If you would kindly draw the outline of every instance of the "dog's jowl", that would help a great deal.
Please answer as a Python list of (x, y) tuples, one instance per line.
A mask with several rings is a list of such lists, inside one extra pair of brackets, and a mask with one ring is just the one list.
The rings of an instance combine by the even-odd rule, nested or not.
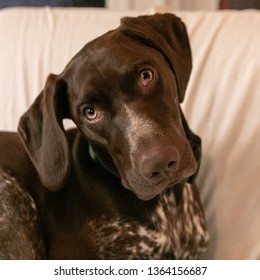
[[(1, 172), (0, 182), (5, 187), (1, 189), (0, 238), (0, 257), (8, 259), (14, 258), (77, 259), (188, 259), (197, 258), (206, 247), (208, 240), (205, 219), (194, 180), (198, 171), (201, 154), (201, 140), (189, 128), (180, 107), (184, 97), (191, 70), (191, 51), (185, 26), (179, 18), (171, 14), (160, 14), (133, 18), (123, 18), (119, 27), (88, 43), (67, 65), (60, 75), (49, 75), (44, 89), (20, 120), (17, 133), (0, 133), (0, 166), (11, 173), (9, 181), (6, 171)], [(8, 241), (8, 229), (16, 227), (13, 215), (19, 216), (19, 224), (26, 224), (30, 220), (33, 226), (24, 230), (23, 235)], [(6, 200), (5, 192), (21, 192), (26, 199), (21, 200), (27, 205), (14, 209)], [(76, 128), (66, 131), (62, 125), (65, 118), (71, 119), (75, 124)], [(26, 239), (29, 245), (18, 247)], [(11, 216), (3, 211), (13, 211)], [(9, 251), (4, 245), (7, 241)], [(19, 211), (28, 207), (28, 211)]]

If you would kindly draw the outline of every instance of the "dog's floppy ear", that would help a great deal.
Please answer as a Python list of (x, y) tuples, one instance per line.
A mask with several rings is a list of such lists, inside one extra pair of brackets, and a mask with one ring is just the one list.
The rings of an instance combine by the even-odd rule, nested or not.
[(183, 101), (185, 93), (192, 67), (191, 51), (188, 37), (185, 25), (181, 20), (181, 19), (172, 14), (157, 14), (152, 16), (142, 16), (135, 18), (127, 17), (122, 19), (120, 28), (124, 34), (145, 44), (159, 51), (164, 56), (175, 75), (177, 81), (178, 95), (180, 104)]
[(65, 182), (69, 171), (70, 162), (68, 145), (64, 130), (62, 123), (63, 118), (67, 115), (67, 106), (66, 83), (55, 75), (50, 75), (47, 80), (44, 90), (40, 94), (26, 113), (21, 117), (18, 128), (18, 132), (21, 139), (37, 171), (42, 182), (49, 190), (54, 191), (61, 189)]

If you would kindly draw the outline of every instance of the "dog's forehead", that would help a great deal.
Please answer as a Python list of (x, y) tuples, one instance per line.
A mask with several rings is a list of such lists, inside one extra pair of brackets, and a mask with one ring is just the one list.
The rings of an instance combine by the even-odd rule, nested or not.
[[(129, 97), (139, 96), (140, 90), (136, 86), (136, 79), (143, 69), (152, 67), (157, 75), (162, 80), (163, 85), (169, 88), (171, 84), (175, 84), (175, 77), (163, 55), (157, 50), (145, 43), (125, 35), (118, 30), (114, 30), (103, 35), (90, 42), (76, 55), (67, 68), (67, 73), (73, 76), (72, 85), (78, 88), (73, 92), (81, 92), (85, 99), (86, 93), (101, 92), (106, 92), (106, 95), (113, 94), (114, 91), (118, 91), (123, 94), (124, 98)], [(133, 90), (135, 86), (135, 92)]]
[(91, 68), (93, 66), (100, 69), (119, 71), (121, 73), (128, 70), (132, 66), (140, 64), (150, 64), (158, 66), (160, 65), (160, 60), (164, 60), (163, 56), (157, 51), (153, 48), (132, 38), (127, 37), (118, 30), (114, 30), (103, 35), (99, 37), (85, 46), (85, 52), (82, 52), (82, 56), (87, 58), (83, 67)]

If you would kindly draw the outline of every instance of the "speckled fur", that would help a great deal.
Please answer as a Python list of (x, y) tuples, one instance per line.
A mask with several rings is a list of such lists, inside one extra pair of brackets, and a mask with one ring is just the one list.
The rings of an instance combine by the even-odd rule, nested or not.
[(209, 236), (206, 227), (204, 215), (198, 200), (194, 197), (193, 186), (187, 183), (183, 187), (182, 196), (178, 204), (176, 198), (172, 189), (166, 191), (161, 194), (159, 200), (156, 210), (148, 219), (147, 224), (139, 224), (134, 221), (123, 219), (119, 217), (116, 219), (108, 221), (105, 217), (91, 222), (90, 225), (95, 233), (95, 245), (100, 249), (98, 253), (101, 259), (196, 259), (207, 247)]
[(0, 208), (0, 259), (40, 259), (44, 257), (43, 242), (40, 233), (37, 218), (37, 211), (33, 200), (30, 195), (29, 195), (20, 188), (16, 180), (7, 172), (0, 168), (0, 201), (1, 199)]
[[(157, 206), (154, 212), (147, 217), (147, 222), (142, 224), (132, 220), (128, 220), (119, 216), (109, 220), (104, 216), (96, 220), (89, 221), (89, 226), (93, 232), (93, 241), (98, 249), (97, 255), (101, 259), (196, 259), (206, 249), (209, 238), (203, 212), (194, 192), (195, 188), (192, 184), (186, 183), (182, 188), (181, 194), (177, 201), (174, 188), (169, 189), (160, 194)], [(20, 188), (16, 180), (8, 173), (4, 171), (0, 167), (0, 195), (1, 199), (0, 208), (0, 259), (39, 259), (44, 258), (44, 248), (38, 225), (36, 208), (32, 198)]]

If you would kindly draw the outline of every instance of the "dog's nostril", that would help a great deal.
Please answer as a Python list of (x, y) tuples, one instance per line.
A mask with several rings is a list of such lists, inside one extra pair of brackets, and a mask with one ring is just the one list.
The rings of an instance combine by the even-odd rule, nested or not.
[(169, 169), (175, 165), (176, 161), (170, 161), (167, 166), (168, 170)]
[(149, 151), (141, 157), (140, 162), (140, 171), (143, 177), (148, 180), (155, 183), (158, 182), (163, 179), (169, 179), (174, 177), (174, 173), (178, 170), (179, 162), (179, 154), (176, 148), (169, 146), (171, 147), (161, 148), (159, 146), (158, 150), (161, 152), (157, 153), (156, 154), (153, 150), (150, 154)]
[(156, 171), (152, 172), (151, 177), (152, 178), (157, 178), (161, 176), (162, 176), (167, 173), (169, 169), (170, 169), (175, 166), (176, 161), (170, 161), (166, 166), (166, 168), (163, 168), (163, 166), (160, 166), (161, 170), (161, 172)]
[(152, 174), (152, 178), (154, 178), (160, 176), (160, 173), (158, 172), (153, 172)]

